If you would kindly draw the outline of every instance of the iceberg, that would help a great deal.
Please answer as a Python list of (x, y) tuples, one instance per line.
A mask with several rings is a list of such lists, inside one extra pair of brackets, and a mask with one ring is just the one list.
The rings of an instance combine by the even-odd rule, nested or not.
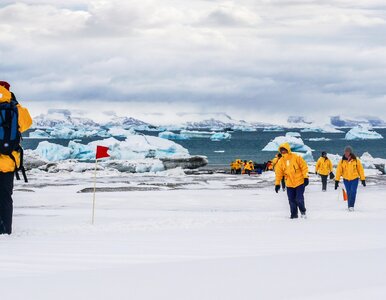
[(111, 159), (122, 160), (132, 160), (150, 158), (185, 158), (190, 156), (188, 150), (181, 146), (171, 141), (152, 136), (138, 135), (131, 135), (123, 141), (112, 138), (91, 142), (86, 145), (72, 141), (69, 142), (67, 147), (46, 141), (40, 142), (38, 146), (34, 151), (42, 158), (49, 161), (58, 161), (71, 159), (86, 160), (90, 160), (95, 159), (95, 154), (96, 146), (99, 145), (109, 147), (109, 152)]
[(265, 127), (263, 130), (263, 132), (279, 132), (284, 131), (283, 127), (279, 126), (267, 126), (269, 127)]
[(310, 163), (314, 162), (314, 159), (311, 151), (307, 151), (306, 153), (302, 153), (294, 152), (297, 154), (303, 157), (303, 158), (306, 162)]
[(288, 132), (287, 131), (286, 136), (298, 137), (301, 137), (301, 134), (298, 132)]
[(71, 149), (65, 146), (64, 146), (46, 141), (43, 141), (39, 143), (37, 147), (34, 151), (38, 156), (45, 160), (52, 161), (66, 160), (72, 158), (72, 156)]
[(180, 134), (185, 136), (189, 138), (210, 138), (215, 132), (200, 131), (182, 130), (181, 130)]
[(303, 152), (305, 153), (313, 151), (309, 146), (305, 145), (302, 139), (300, 138), (295, 137), (291, 136), (278, 136), (273, 140), (268, 143), (262, 150), (263, 151), (273, 151), (277, 152), (280, 145), (284, 143), (289, 143), (293, 152)]
[(40, 139), (48, 139), (52, 138), (50, 134), (43, 130), (39, 129), (38, 129), (34, 131), (29, 133), (29, 138)]
[(319, 138), (311, 138), (307, 140), (315, 142), (324, 141), (331, 141), (331, 139), (323, 137)]
[(322, 126), (308, 127), (301, 130), (301, 132), (306, 133), (306, 132), (321, 133), (344, 133), (343, 131), (339, 130), (334, 127), (330, 125), (326, 125)]
[(360, 157), (360, 159), (365, 169), (366, 168), (375, 169), (376, 167), (376, 165), (382, 165), (386, 166), (386, 159), (378, 158), (374, 158), (370, 153), (366, 152)]
[(231, 139), (231, 134), (227, 132), (223, 133), (224, 132), (218, 132), (220, 133), (215, 133), (209, 138), (213, 141), (216, 141), (227, 140)]
[(108, 129), (107, 134), (108, 136), (117, 137), (127, 137), (135, 134), (135, 130), (133, 128), (127, 129), (129, 130), (119, 127), (112, 127)]
[(351, 130), (346, 133), (345, 139), (348, 140), (366, 140), (379, 139), (383, 139), (382, 135), (374, 131), (370, 130), (370, 128), (365, 126), (358, 126), (351, 129)]
[(240, 125), (236, 125), (232, 127), (232, 130), (238, 131), (249, 132), (255, 132), (258, 130), (255, 128), (250, 126)]
[(160, 132), (158, 135), (158, 137), (165, 139), (172, 140), (188, 140), (189, 138), (189, 137), (183, 134), (180, 134), (169, 131), (163, 131), (165, 132)]

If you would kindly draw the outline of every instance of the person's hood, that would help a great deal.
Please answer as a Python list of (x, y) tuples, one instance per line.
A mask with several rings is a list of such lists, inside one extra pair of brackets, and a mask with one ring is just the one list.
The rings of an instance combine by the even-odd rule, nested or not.
[(284, 143), (280, 145), (278, 149), (280, 153), (280, 148), (285, 148), (288, 152), (289, 155), (291, 152), (291, 148), (289, 144), (290, 143)]
[(10, 91), (8, 91), (5, 87), (1, 86), (0, 87), (0, 103), (7, 102), (9, 103), (11, 100), (12, 99), (12, 95)]

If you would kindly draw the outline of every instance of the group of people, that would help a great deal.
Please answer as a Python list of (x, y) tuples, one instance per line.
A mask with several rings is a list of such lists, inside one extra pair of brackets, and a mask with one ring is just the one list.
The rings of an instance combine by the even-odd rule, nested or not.
[[(275, 185), (275, 190), (277, 194), (281, 189), (287, 192), (290, 208), (290, 219), (298, 218), (299, 211), (302, 218), (306, 218), (306, 210), (304, 198), (305, 187), (309, 184), (308, 166), (305, 160), (299, 155), (292, 152), (289, 144), (285, 143), (279, 146), (278, 152), (273, 159), (262, 165), (263, 171), (274, 171), (276, 176)], [(338, 164), (335, 176), (332, 162), (327, 156), (327, 152), (323, 151), (315, 166), (315, 173), (321, 177), (322, 192), (327, 192), (328, 177), (331, 180), (335, 179), (335, 191), (339, 186), (342, 177), (348, 198), (347, 202), (349, 211), (353, 211), (355, 204), (358, 185), (360, 180), (363, 186), (366, 186), (366, 180), (363, 167), (361, 162), (353, 152), (352, 147), (348, 146), (344, 148), (344, 154)], [(252, 161), (247, 162), (237, 159), (230, 164), (231, 168), (231, 174), (246, 174), (250, 175), (252, 171), (255, 171), (257, 164)]]
[(247, 161), (247, 160), (242, 161), (241, 159), (236, 159), (236, 160), (230, 163), (231, 170), (231, 174), (247, 174), (250, 176), (253, 171), (255, 170), (255, 166), (253, 161), (251, 160)]
[[(274, 169), (276, 177), (275, 184), (275, 190), (277, 194), (282, 186), (282, 181), (285, 181), (290, 208), (290, 219), (297, 219), (299, 210), (302, 218), (306, 218), (306, 210), (304, 198), (305, 187), (309, 184), (308, 166), (305, 160), (299, 155), (291, 152), (291, 147), (287, 142), (279, 146), (279, 151), (274, 164)], [(360, 179), (363, 186), (366, 186), (366, 180), (363, 167), (361, 162), (356, 156), (350, 146), (344, 148), (344, 154), (338, 164), (335, 177), (333, 170), (333, 165), (326, 152), (322, 152), (321, 156), (316, 163), (315, 172), (320, 175), (322, 184), (322, 191), (327, 191), (327, 183), (328, 175), (331, 179), (335, 179), (335, 191), (339, 186), (342, 176), (348, 198), (348, 211), (354, 211), (355, 204), (358, 185)]]

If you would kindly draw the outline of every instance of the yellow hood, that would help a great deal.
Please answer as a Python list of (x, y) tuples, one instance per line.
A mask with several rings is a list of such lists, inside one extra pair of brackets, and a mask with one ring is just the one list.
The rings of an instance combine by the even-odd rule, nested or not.
[(2, 86), (0, 86), (0, 103), (5, 102), (10, 102), (12, 97), (11, 93), (6, 88)]
[(279, 153), (280, 152), (280, 148), (285, 148), (288, 152), (289, 155), (291, 152), (291, 148), (289, 144), (289, 143), (286, 142), (286, 143), (281, 144), (278, 149)]

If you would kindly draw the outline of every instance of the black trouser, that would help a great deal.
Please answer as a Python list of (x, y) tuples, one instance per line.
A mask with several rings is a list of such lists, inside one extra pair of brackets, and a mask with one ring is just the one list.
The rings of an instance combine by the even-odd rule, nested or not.
[(291, 218), (296, 218), (298, 215), (298, 209), (299, 209), (301, 213), (305, 213), (306, 211), (304, 200), (304, 196), (305, 188), (304, 184), (301, 185), (295, 188), (288, 188), (287, 186), (287, 193), (290, 206)]
[(0, 172), (0, 234), (11, 234), (12, 230), (13, 203), (12, 196), (13, 190), (14, 172), (4, 173)]
[(322, 190), (327, 190), (327, 183), (328, 175), (319, 175), (321, 176), (322, 186)]

